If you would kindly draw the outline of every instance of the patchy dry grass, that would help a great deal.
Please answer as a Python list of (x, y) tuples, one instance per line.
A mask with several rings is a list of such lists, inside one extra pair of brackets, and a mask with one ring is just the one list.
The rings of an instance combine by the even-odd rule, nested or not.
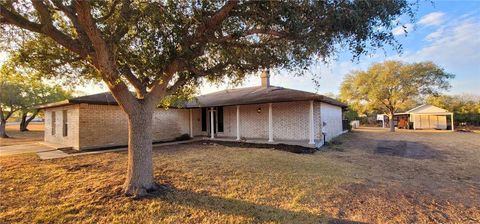
[[(473, 223), (480, 222), (480, 142), (477, 134), (443, 133), (439, 136), (426, 133), (391, 133), (361, 131), (349, 134), (341, 139), (343, 151), (329, 150), (311, 155), (302, 155), (267, 149), (249, 149), (207, 144), (192, 144), (162, 147), (155, 149), (155, 174), (158, 182), (168, 186), (168, 191), (139, 201), (120, 196), (118, 187), (122, 184), (126, 167), (126, 153), (110, 153), (45, 161), (41, 161), (33, 154), (0, 158), (0, 223), (20, 222), (31, 223), (62, 222), (109, 223), (163, 222), (174, 223), (306, 223), (355, 221), (368, 222), (414, 222), (418, 223), (441, 222)], [(443, 156), (438, 158), (426, 159), (415, 159), (374, 153), (378, 142), (386, 139), (400, 141), (414, 141), (425, 144)]]
[(24, 132), (20, 132), (19, 129), (19, 125), (17, 124), (8, 124), (6, 127), (6, 131), (10, 138), (4, 139), (0, 139), (0, 147), (3, 146), (15, 145), (20, 144), (26, 144), (41, 141), (43, 141), (44, 131), (44, 124), (42, 123), (30, 123), (28, 127), (29, 131)]

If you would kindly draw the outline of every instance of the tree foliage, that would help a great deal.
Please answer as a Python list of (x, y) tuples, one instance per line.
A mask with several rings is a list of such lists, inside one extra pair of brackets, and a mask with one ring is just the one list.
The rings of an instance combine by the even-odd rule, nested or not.
[(447, 90), (450, 86), (448, 80), (455, 76), (446, 72), (440, 67), (431, 62), (413, 63), (406, 63), (398, 61), (384, 61), (386, 62), (373, 64), (365, 71), (354, 71), (347, 75), (341, 85), (341, 98), (364, 111), (368, 109), (370, 110), (374, 109), (388, 114), (392, 118), (394, 113), (411, 108), (420, 99), (430, 95), (437, 95), (443, 90)]
[[(39, 111), (35, 106), (58, 101), (71, 97), (71, 91), (65, 91), (59, 84), (55, 85), (47, 84), (43, 81), (37, 78), (37, 76), (30, 73), (27, 73), (19, 68), (13, 68), (14, 61), (8, 61), (0, 68), (0, 107), (2, 111), (2, 122), (6, 122), (14, 113), (19, 113), (22, 119), (20, 125), (20, 130), (23, 131), (27, 130), (28, 123), (35, 118)], [(31, 116), (27, 118), (28, 114)]]
[(151, 156), (151, 117), (156, 106), (166, 97), (190, 93), (204, 80), (219, 82), (226, 78), (235, 83), (261, 68), (274, 67), (293, 70), (306, 67), (315, 60), (327, 58), (335, 53), (335, 46), (346, 46), (357, 56), (369, 51), (369, 47), (378, 48), (388, 44), (398, 48), (391, 30), (398, 25), (395, 21), (400, 15), (407, 14), (412, 15), (412, 5), (405, 0), (367, 1), (363, 0), (353, 1), (330, 0), (322, 1), (254, 1), (220, 0), (198, 1), (181, 0), (177, 1), (103, 0), (82, 1), (78, 0), (13, 0), (0, 3), (1, 39), (15, 40), (14, 36), (27, 31), (23, 40), (15, 43), (19, 51), (16, 56), (45, 75), (56, 76), (74, 81), (84, 79), (96, 78), (104, 81), (129, 119), (129, 159), (125, 189), (128, 194), (141, 195), (154, 186)]
[[(69, 77), (74, 80), (97, 78), (106, 80), (113, 85), (117, 82), (126, 82), (139, 93), (138, 98), (144, 98), (147, 93), (155, 84), (179, 82), (183, 84), (196, 84), (204, 77), (211, 81), (220, 81), (226, 76), (233, 80), (241, 80), (246, 74), (257, 71), (261, 66), (280, 67), (289, 69), (306, 67), (313, 59), (325, 58), (334, 53), (334, 46), (341, 44), (347, 45), (357, 56), (364, 53), (370, 44), (380, 48), (384, 43), (395, 44), (391, 31), (392, 26), (397, 26), (392, 21), (398, 16), (404, 13), (411, 13), (410, 5), (405, 1), (247, 1), (243, 2), (231, 1), (168, 1), (164, 2), (136, 1), (99, 1), (77, 2), (50, 0), (52, 1), (37, 1), (32, 5), (27, 1), (9, 1), (1, 5), (1, 18), (4, 28), (11, 31), (4, 33), (18, 35), (13, 31), (23, 28), (36, 33), (22, 43), (16, 56), (41, 71), (42, 75), (50, 76)], [(115, 71), (107, 77), (102, 70), (99, 61), (99, 45), (104, 45), (108, 57)], [(94, 41), (97, 37), (103, 40), (101, 44)], [(167, 75), (168, 71), (176, 75)]]

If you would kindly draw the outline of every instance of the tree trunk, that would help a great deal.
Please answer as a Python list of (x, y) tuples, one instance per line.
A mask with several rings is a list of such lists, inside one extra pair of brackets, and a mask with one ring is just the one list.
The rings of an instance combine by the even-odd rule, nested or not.
[(6, 120), (2, 119), (0, 121), (0, 138), (9, 138), (9, 137), (6, 133)]
[(21, 132), (28, 131), (26, 121), (27, 113), (22, 113), (20, 125), (20, 130)]
[(389, 124), (390, 132), (395, 132), (394, 120), (394, 116), (393, 113), (390, 113), (389, 116)]
[(128, 114), (128, 163), (126, 180), (124, 184), (124, 191), (126, 195), (140, 197), (145, 196), (150, 191), (156, 190), (157, 186), (154, 180), (152, 154), (152, 125), (153, 109), (135, 108), (134, 112)]
[(22, 116), (20, 126), (20, 131), (30, 131), (27, 128), (30, 122), (38, 115), (39, 111), (40, 110), (35, 110), (37, 111), (33, 112), (32, 116), (30, 116), (27, 120), (26, 118), (28, 113), (22, 113)]

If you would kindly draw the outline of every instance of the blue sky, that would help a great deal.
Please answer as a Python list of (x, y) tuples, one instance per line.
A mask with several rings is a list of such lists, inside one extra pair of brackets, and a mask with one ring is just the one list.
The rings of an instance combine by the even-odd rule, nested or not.
[[(339, 49), (340, 53), (334, 58), (330, 59), (328, 64), (318, 63), (310, 68), (308, 72), (320, 76), (318, 88), (312, 81), (312, 75), (306, 75), (302, 77), (294, 77), (282, 71), (272, 70), (271, 84), (274, 85), (315, 92), (338, 94), (340, 85), (345, 75), (352, 70), (365, 70), (371, 63), (380, 62), (390, 59), (402, 60), (408, 62), (432, 61), (457, 76), (451, 81), (452, 87), (446, 94), (459, 94), (463, 93), (480, 94), (480, 1), (435, 1), (432, 5), (431, 1), (421, 1), (417, 13), (414, 24), (407, 17), (398, 20), (407, 27), (408, 35), (404, 33), (403, 28), (399, 27), (393, 32), (403, 47), (403, 53), (399, 54), (388, 47), (384, 50), (379, 50), (352, 62), (352, 55), (348, 52)], [(261, 84), (257, 74), (252, 76), (247, 78), (242, 86), (253, 86)], [(228, 86), (207, 85), (201, 88), (201, 93), (206, 93), (227, 88)]]
[[(362, 57), (358, 60), (352, 62), (352, 55), (344, 49), (339, 49), (339, 53), (327, 63), (319, 62), (309, 68), (309, 73), (314, 74), (318, 77), (320, 86), (316, 86), (312, 81), (312, 75), (307, 75), (300, 77), (295, 77), (283, 71), (272, 70), (271, 85), (280, 86), (325, 94), (329, 93), (338, 94), (340, 85), (344, 77), (349, 71), (366, 69), (370, 64), (390, 59), (401, 60), (408, 62), (432, 61), (457, 76), (451, 81), (452, 87), (446, 94), (460, 94), (464, 93), (475, 94), (480, 94), (480, 1), (436, 1), (432, 4), (429, 0), (420, 2), (416, 16), (416, 21), (412, 23), (406, 16), (398, 21), (407, 27), (408, 35), (404, 35), (403, 28), (399, 27), (394, 31), (398, 41), (403, 45), (403, 53), (399, 54), (388, 47), (383, 50), (378, 50)], [(89, 94), (107, 91), (103, 84), (93, 84), (77, 89), (85, 94)], [(207, 85), (200, 87), (200, 93), (204, 94), (233, 87), (226, 84), (218, 85)], [(240, 87), (255, 86), (260, 84), (259, 74), (251, 74)], [(6, 57), (0, 53), (0, 59)]]

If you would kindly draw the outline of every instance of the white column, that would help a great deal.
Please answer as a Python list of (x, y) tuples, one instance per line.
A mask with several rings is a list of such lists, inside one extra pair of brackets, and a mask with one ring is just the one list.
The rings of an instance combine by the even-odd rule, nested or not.
[(310, 101), (310, 105), (309, 122), (310, 126), (309, 139), (309, 144), (315, 144), (314, 139), (314, 105), (313, 101)]
[(189, 127), (190, 129), (189, 128), (190, 133), (190, 137), (193, 137), (193, 120), (192, 109), (189, 109), (189, 120), (190, 122)]
[(382, 115), (382, 128), (385, 128), (385, 117), (386, 116)]
[(452, 131), (454, 131), (454, 126), (453, 113), (451, 113), (451, 125), (452, 129), (451, 127)]
[(210, 119), (211, 123), (210, 121), (211, 125), (210, 123), (211, 133), (211, 139), (214, 139), (214, 127), (215, 129), (214, 124), (214, 109), (212, 106), (210, 109), (211, 114)]
[(240, 107), (241, 106), (237, 105), (236, 110), (236, 120), (237, 118), (236, 123), (237, 121), (236, 126), (237, 136), (236, 140), (239, 141), (240, 141), (241, 138), (240, 133)]
[(269, 138), (268, 142), (273, 142), (273, 126), (272, 109), (272, 103), (269, 103), (269, 118), (268, 122), (269, 128)]
[(415, 115), (413, 114), (411, 114), (411, 116), (413, 119), (413, 129), (416, 130), (416, 124)]

